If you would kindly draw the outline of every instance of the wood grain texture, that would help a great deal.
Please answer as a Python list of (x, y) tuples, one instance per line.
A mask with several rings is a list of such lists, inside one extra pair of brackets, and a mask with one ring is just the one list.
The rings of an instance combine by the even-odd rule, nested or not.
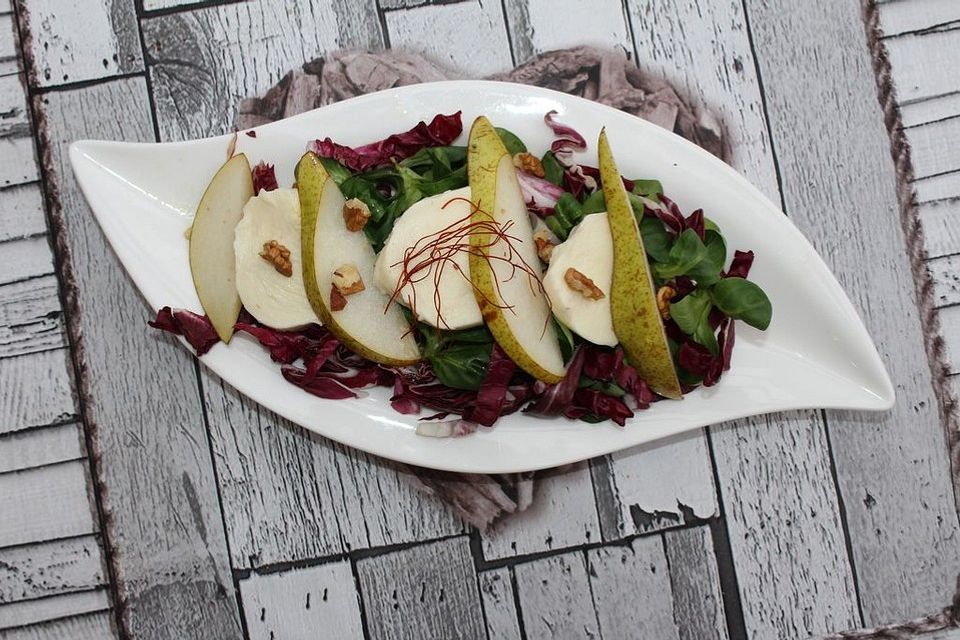
[[(512, 63), (501, 2), (470, 0), (453, 4), (424, 6), (388, 13), (385, 18), (389, 40), (392, 47), (420, 53), (468, 77), (476, 78), (511, 69)], [(425, 37), (425, 34), (437, 34), (437, 37)]]
[(960, 198), (960, 171), (955, 171), (945, 174), (917, 180), (913, 184), (917, 197), (919, 203), (932, 202)]
[(19, 70), (19, 65), (17, 49), (17, 37), (15, 21), (12, 12), (6, 12), (0, 15), (0, 76), (7, 76), (16, 74)]
[(85, 456), (81, 424), (74, 422), (33, 429), (22, 432), (16, 432), (0, 436), (0, 474), (78, 459)]
[(0, 640), (62, 640), (68, 638), (72, 640), (112, 640), (117, 637), (113, 626), (113, 616), (111, 611), (101, 611), (96, 613), (80, 615), (15, 629), (0, 630)]
[(927, 261), (927, 267), (933, 279), (935, 302), (936, 306), (944, 306), (960, 304), (960, 253)]
[(947, 354), (946, 358), (950, 374), (960, 374), (960, 306), (950, 306), (939, 310), (939, 316), (941, 327), (941, 335), (944, 341)]
[(533, 502), (526, 510), (511, 514), (501, 519), (487, 532), (481, 534), (483, 557), (488, 560), (561, 549), (601, 540), (599, 525), (590, 474), (587, 463), (580, 463), (569, 467), (538, 473), (535, 482)]
[(607, 49), (615, 46), (632, 52), (632, 45), (622, 2), (618, 0), (600, 0), (592, 2), (581, 2), (577, 0), (505, 0), (504, 5), (515, 64), (520, 64), (537, 54), (545, 51), (579, 45), (591, 45)]
[[(114, 544), (123, 562), (118, 580), (125, 607), (123, 611), (132, 634), (160, 638), (177, 638), (214, 629), (219, 637), (239, 637), (240, 628), (208, 442), (192, 359), (178, 343), (149, 331), (145, 324), (150, 315), (100, 232), (76, 184), (66, 158), (67, 143), (83, 137), (150, 141), (154, 137), (144, 79), (133, 77), (72, 90), (49, 93), (37, 98), (34, 111), (40, 114), (48, 181), (55, 193), (52, 210), (60, 241), (67, 249), (66, 276), (73, 286), (70, 322), (83, 374), (84, 395), (88, 398), (85, 415), (99, 445), (103, 482), (115, 490), (103, 498), (113, 523)], [(158, 384), (157, 371), (163, 371), (163, 385)]]
[[(918, 102), (901, 104), (901, 118), (905, 127), (916, 126), (960, 115), (960, 92), (956, 92), (923, 100)], [(894, 78), (896, 82), (896, 72)]]
[(892, 36), (909, 32), (941, 28), (960, 21), (960, 6), (953, 0), (910, 0), (895, 2), (885, 2), (880, 5), (881, 26), (885, 36)]
[(58, 349), (25, 355), (0, 359), (0, 430), (0, 434), (10, 433), (21, 429), (74, 419), (78, 415), (73, 393), (69, 359), (67, 349)]
[(954, 52), (960, 43), (960, 29), (919, 35), (908, 35), (884, 40), (897, 80), (896, 86), (898, 98), (901, 103), (914, 102), (960, 91), (960, 69), (954, 62)]
[(405, 640), (443, 638), (485, 638), (486, 634), (476, 576), (467, 537), (454, 537), (372, 557), (357, 560), (356, 567), (368, 629), (371, 636), (377, 638), (396, 638)]
[(97, 524), (93, 515), (91, 500), (87, 492), (87, 471), (84, 461), (76, 460), (47, 466), (0, 475), (0, 510), (5, 516), (0, 522), (0, 547), (19, 545), (93, 533), (97, 530)]
[(65, 593), (95, 589), (105, 584), (105, 573), (98, 539), (91, 534), (79, 537), (15, 547), (0, 550), (0, 604), (58, 595)]
[(17, 135), (0, 137), (0, 187), (4, 187), (36, 181), (39, 176), (34, 149), (33, 139), (29, 136)]
[(491, 640), (521, 640), (522, 636), (519, 626), (512, 583), (512, 573), (510, 568), (501, 568), (483, 572), (479, 574), (478, 578), (487, 630), (487, 637)]
[(190, 12), (159, 16), (142, 21), (161, 140), (181, 140), (220, 134), (230, 130), (236, 119), (238, 101), (246, 97), (261, 95), (288, 71), (316, 57), (339, 48), (382, 48), (382, 38), (373, 0), (356, 3), (315, 0), (287, 5), (265, 0), (201, 8)]
[(28, 238), (0, 243), (0, 285), (16, 282), (54, 273), (53, 257), (48, 238), (44, 236), (37, 236)]
[(957, 170), (960, 166), (960, 153), (950, 141), (955, 140), (960, 134), (960, 115), (914, 127), (906, 128), (905, 132), (912, 151), (911, 157), (916, 179), (938, 175)]
[(364, 637), (357, 591), (349, 560), (332, 563), (262, 576), (255, 574), (239, 582), (239, 586), (250, 640), (305, 640), (323, 637), (347, 640)]
[(33, 625), (53, 619), (80, 615), (108, 610), (110, 606), (108, 594), (104, 589), (99, 589), (59, 595), (49, 598), (24, 601), (0, 605), (0, 629)]
[(664, 532), (663, 537), (669, 572), (675, 619), (678, 627), (679, 640), (727, 640), (729, 634), (725, 617), (723, 595), (720, 584), (717, 560), (709, 526), (696, 526)]
[(255, 567), (343, 553), (352, 550), (436, 538), (463, 532), (463, 526), (443, 503), (416, 490), (396, 465), (336, 444), (283, 420), (232, 389), (204, 368), (202, 376), (204, 395), (234, 568)]
[(58, 284), (55, 276), (49, 275), (4, 285), (0, 285), (0, 357), (18, 356), (41, 351), (66, 347), (62, 311), (59, 298)]
[[(825, 3), (819, 15), (789, 10), (796, 5), (784, 0), (755, 0), (748, 3), (754, 40), (763, 77), (771, 129), (774, 133), (787, 213), (825, 258), (857, 307), (890, 373), (899, 401), (888, 414), (874, 415), (828, 412), (830, 440), (846, 518), (865, 625), (896, 622), (937, 610), (954, 586), (960, 555), (960, 539), (950, 467), (925, 354), (912, 277), (905, 252), (894, 191), (895, 178), (881, 112), (874, 95), (875, 81), (863, 39), (859, 7), (852, 3)], [(827, 226), (809, 205), (810, 184), (818, 185), (819, 200), (835, 211), (847, 211)], [(885, 295), (878, 300), (875, 283), (883, 283)], [(816, 139), (806, 132), (817, 129)]]
[(10, 240), (23, 239), (42, 234), (46, 232), (46, 222), (44, 217), (42, 192), (38, 183), (34, 182), (0, 189), (0, 242)]
[(517, 596), (526, 636), (530, 640), (545, 638), (600, 638), (599, 624), (591, 595), (584, 551), (561, 554), (514, 566)]
[(25, 55), (31, 66), (30, 80), (35, 86), (45, 87), (136, 72), (144, 69), (134, 4), (120, 0), (107, 0), (103, 2), (67, 4), (54, 0), (20, 0), (21, 28), (27, 35), (23, 40), (26, 48)]
[(15, 135), (30, 135), (30, 121), (27, 106), (26, 92), (19, 74), (13, 74), (5, 76), (0, 76), (0, 138)]
[(920, 204), (918, 212), (924, 231), (924, 243), (929, 256), (933, 258), (960, 253), (960, 199), (950, 200)]

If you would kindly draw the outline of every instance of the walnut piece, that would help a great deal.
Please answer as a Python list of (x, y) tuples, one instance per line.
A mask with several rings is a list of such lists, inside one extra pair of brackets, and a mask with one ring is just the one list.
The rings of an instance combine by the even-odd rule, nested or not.
[(331, 284), (330, 299), (330, 307), (332, 311), (339, 311), (345, 308), (347, 304), (346, 298), (340, 293), (335, 284)]
[(362, 201), (356, 198), (351, 198), (344, 203), (343, 210), (343, 216), (346, 228), (352, 232), (360, 231), (364, 228), (371, 217), (371, 213), (368, 206)]
[(596, 285), (592, 280), (580, 272), (573, 268), (568, 268), (564, 275), (564, 279), (567, 285), (574, 291), (578, 292), (584, 297), (591, 300), (598, 300), (605, 297), (604, 293)]
[(658, 309), (662, 318), (665, 320), (670, 318), (670, 302), (676, 295), (677, 291), (672, 287), (668, 285), (663, 285), (657, 292), (656, 297), (656, 301)]
[(534, 234), (534, 240), (538, 256), (544, 263), (549, 263), (554, 249), (556, 245), (551, 240), (548, 232), (541, 230)]
[(276, 240), (271, 240), (263, 244), (263, 249), (259, 254), (260, 257), (272, 264), (277, 272), (287, 277), (292, 277), (292, 263), (290, 259), (290, 250)]
[(545, 178), (545, 171), (539, 158), (527, 152), (521, 152), (513, 155), (513, 162), (515, 167), (539, 178)]
[(333, 286), (344, 296), (348, 296), (365, 290), (365, 286), (361, 276), (357, 268), (351, 264), (344, 264), (335, 270), (333, 274)]

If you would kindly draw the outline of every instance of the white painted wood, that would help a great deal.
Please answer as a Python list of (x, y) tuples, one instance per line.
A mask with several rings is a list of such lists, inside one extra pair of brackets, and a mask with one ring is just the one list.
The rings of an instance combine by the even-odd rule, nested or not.
[(960, 68), (956, 65), (954, 52), (960, 43), (960, 30), (953, 30), (919, 35), (908, 35), (884, 40), (895, 75), (898, 99), (901, 103), (918, 101), (960, 91)]
[(507, 568), (501, 568), (480, 573), (478, 578), (487, 630), (487, 636), (489, 640), (520, 640), (521, 636), (513, 591), (511, 570)]
[[(859, 626), (856, 595), (841, 528), (839, 508), (830, 470), (828, 445), (817, 413), (807, 412), (752, 418), (733, 425), (712, 428), (718, 475), (747, 633), (757, 637), (799, 637)], [(762, 440), (754, 436), (759, 430), (769, 437)], [(821, 487), (829, 487), (819, 495), (811, 492)]]
[(104, 589), (93, 590), (60, 595), (49, 598), (17, 602), (9, 604), (0, 605), (0, 629), (30, 625), (39, 623), (58, 618), (73, 616), (107, 610), (110, 606), (108, 594)]
[(142, 50), (139, 39), (133, 3), (111, 0), (102, 2), (66, 4), (57, 0), (25, 0), (20, 4), (22, 13), (21, 26), (27, 36), (23, 40), (28, 50), (26, 54), (32, 62), (31, 82), (40, 87), (48, 87), (64, 83), (103, 78), (143, 70)]
[(204, 395), (234, 568), (253, 567), (337, 554), (356, 549), (384, 546), (457, 534), (465, 529), (448, 506), (418, 491), (393, 464), (341, 446), (283, 420), (227, 386), (204, 368), (202, 376)]
[(18, 74), (0, 76), (0, 138), (16, 134), (21, 135), (29, 134), (29, 120), (25, 90), (21, 78)]
[(566, 554), (551, 556), (514, 567), (518, 600), (526, 636), (530, 640), (545, 638), (601, 638), (599, 624), (591, 594), (584, 552), (575, 551)]
[(668, 564), (675, 619), (678, 626), (679, 640), (727, 640), (729, 634), (725, 617), (723, 595), (719, 580), (717, 560), (709, 526), (697, 526), (663, 532), (664, 545)]
[(35, 181), (39, 178), (32, 137), (25, 136), (0, 137), (0, 187), (4, 187)]
[(64, 424), (27, 430), (23, 432), (16, 432), (0, 436), (0, 474), (79, 459), (85, 456), (81, 424), (74, 422)]
[(0, 475), (0, 510), (5, 516), (0, 522), (0, 547), (19, 545), (93, 533), (97, 528), (87, 490), (87, 469), (85, 461), (77, 460), (58, 464)]
[(935, 304), (941, 306), (960, 304), (960, 254), (952, 255), (930, 260), (926, 263), (933, 280)]
[(928, 634), (918, 635), (915, 637), (919, 640), (960, 640), (960, 629), (946, 629)]
[(880, 18), (882, 30), (887, 37), (914, 31), (919, 31), (944, 26), (952, 22), (960, 21), (960, 5), (953, 0), (902, 0), (894, 2), (885, 2), (880, 5)]
[(628, 545), (603, 547), (587, 551), (588, 572), (591, 592), (602, 636), (608, 638), (647, 638), (661, 640), (679, 640), (679, 632), (675, 618), (669, 571), (661, 536), (649, 536), (635, 539)]
[[(960, 92), (931, 98), (918, 102), (900, 104), (901, 117), (904, 127), (910, 127), (928, 123), (960, 115)], [(899, 83), (898, 75), (894, 69), (894, 82)]]
[(29, 427), (45, 425), (74, 418), (77, 414), (72, 388), (69, 355), (67, 349), (58, 349), (25, 355), (0, 359), (0, 435)]
[[(954, 584), (960, 557), (960, 533), (950, 467), (924, 349), (912, 278), (900, 224), (888, 138), (877, 99), (871, 61), (862, 41), (861, 12), (856, 3), (824, 3), (818, 13), (798, 11), (790, 0), (752, 0), (748, 5), (778, 157), (787, 213), (823, 255), (861, 313), (893, 380), (899, 401), (888, 414), (871, 415), (828, 412), (829, 433), (857, 578), (864, 625), (897, 622), (938, 609)], [(810, 207), (810, 184), (818, 185), (818, 199), (826, 209), (843, 213), (824, 225), (820, 207)], [(877, 283), (883, 283), (883, 296), (877, 296)], [(933, 40), (941, 48), (953, 41)]]
[(305, 640), (323, 637), (343, 639), (362, 638), (363, 634), (358, 595), (350, 561), (340, 561), (332, 563), (261, 576), (255, 573), (238, 583), (245, 614), (248, 633), (251, 640), (270, 640), (274, 639)]
[(54, 273), (53, 257), (47, 236), (37, 236), (19, 240), (13, 240), (0, 244), (0, 285), (16, 282)]
[(65, 593), (90, 590), (104, 585), (106, 581), (98, 538), (88, 535), (80, 537), (15, 547), (0, 550), (0, 606), (6, 603), (58, 595)]
[(143, 0), (143, 9), (146, 12), (162, 9), (183, 8), (200, 3), (203, 0)]
[[(49, 275), (0, 286), (0, 357), (15, 356), (67, 346), (63, 326), (63, 316), (60, 303), (56, 276)], [(0, 244), (0, 252), (4, 245)]]
[(501, 2), (468, 0), (452, 4), (423, 6), (385, 14), (390, 46), (420, 53), (467, 77), (480, 77), (508, 70), (511, 66), (511, 56)]
[(38, 235), (45, 233), (46, 229), (43, 206), (43, 197), (39, 184), (35, 182), (0, 189), (0, 242), (9, 240), (20, 239)]
[(36, 104), (45, 126), (42, 132), (51, 156), (46, 178), (60, 196), (50, 211), (70, 251), (69, 276), (76, 291), (76, 311), (69, 317), (80, 343), (86, 397), (85, 418), (97, 429), (103, 481), (111, 490), (105, 501), (112, 515), (117, 555), (123, 559), (123, 594), (128, 600), (125, 612), (132, 636), (173, 639), (193, 634), (240, 638), (240, 625), (209, 448), (193, 360), (179, 344), (145, 327), (153, 312), (146, 308), (101, 234), (75, 182), (66, 157), (67, 144), (81, 138), (153, 140), (153, 131), (144, 78), (134, 77), (44, 95)]
[(150, 68), (160, 134), (164, 141), (210, 136), (231, 130), (236, 119), (238, 103), (242, 98), (262, 95), (288, 71), (300, 67), (304, 62), (340, 48), (375, 49), (384, 46), (374, 0), (365, 0), (361, 3), (344, 0), (317, 0), (287, 4), (263, 0), (209, 7), (143, 20), (144, 42), (153, 60)]
[(19, 69), (18, 64), (16, 29), (13, 13), (7, 13), (0, 16), (0, 76), (5, 76), (17, 73)]
[(570, 467), (538, 473), (535, 481), (533, 502), (526, 510), (505, 516), (493, 525), (490, 531), (481, 534), (483, 557), (488, 560), (566, 548), (578, 545), (599, 541), (601, 536), (590, 473), (586, 463), (580, 463)]
[(68, 638), (72, 640), (112, 640), (118, 636), (113, 628), (113, 615), (111, 611), (102, 611), (96, 613), (86, 614), (18, 628), (0, 631), (0, 639), (5, 640), (63, 640)]
[(918, 180), (913, 183), (914, 189), (917, 195), (918, 202), (922, 203), (931, 202), (949, 199), (960, 198), (960, 171), (955, 171), (946, 174)]
[(468, 537), (454, 537), (358, 560), (356, 566), (369, 634), (375, 638), (413, 640), (417, 638), (480, 638), (485, 636), (483, 614)]
[(924, 203), (919, 206), (918, 213), (924, 232), (924, 244), (929, 256), (933, 258), (952, 254), (960, 253), (960, 198), (941, 201)]
[(591, 45), (604, 48), (619, 47), (627, 51), (633, 50), (622, 2), (618, 0), (596, 0), (592, 2), (582, 2), (578, 0), (506, 0), (504, 4), (515, 63), (521, 64), (534, 55), (545, 51), (579, 45)]
[(946, 352), (946, 358), (950, 374), (960, 374), (960, 306), (951, 306), (939, 310), (938, 312), (941, 328), (941, 335), (944, 341)]
[(960, 116), (905, 129), (905, 133), (911, 146), (911, 158), (916, 180), (953, 171), (960, 168), (960, 153), (950, 141), (955, 140), (960, 133)]

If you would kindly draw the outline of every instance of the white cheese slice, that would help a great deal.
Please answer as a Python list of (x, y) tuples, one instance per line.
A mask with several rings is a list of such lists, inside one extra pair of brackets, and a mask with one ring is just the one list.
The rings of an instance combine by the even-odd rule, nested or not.
[[(235, 229), (234, 247), (236, 258), (236, 278), (237, 288), (243, 305), (260, 323), (279, 330), (288, 330), (301, 328), (311, 323), (320, 323), (307, 298), (302, 275), (300, 208), (298, 194), (295, 189), (282, 188), (271, 191), (264, 191), (247, 202), (243, 209), (243, 216)], [(277, 271), (274, 265), (260, 256), (264, 245), (274, 239), (290, 251), (292, 274), (288, 277)]]
[[(392, 295), (403, 277), (405, 265), (411, 272), (415, 263), (423, 262), (424, 268), (411, 274), (411, 281), (404, 284), (396, 301), (412, 309), (422, 322), (443, 329), (463, 329), (482, 325), (483, 321), (469, 278), (468, 254), (464, 251), (454, 251), (449, 254), (450, 259), (445, 261), (430, 260), (430, 249), (440, 253), (454, 244), (469, 248), (469, 238), (464, 236), (441, 242), (436, 234), (468, 225), (472, 207), (470, 203), (470, 187), (465, 187), (425, 198), (414, 204), (398, 218), (377, 259), (375, 270), (376, 285), (384, 292)], [(430, 244), (428, 251), (419, 251)]]
[[(618, 344), (613, 328), (610, 300), (613, 265), (613, 245), (606, 211), (587, 215), (573, 230), (566, 241), (555, 247), (551, 255), (549, 266), (543, 278), (544, 287), (550, 299), (554, 315), (572, 331), (586, 340), (599, 345), (614, 346)], [(592, 280), (605, 296), (597, 300), (588, 298), (570, 288), (564, 279), (568, 268), (573, 268)]]

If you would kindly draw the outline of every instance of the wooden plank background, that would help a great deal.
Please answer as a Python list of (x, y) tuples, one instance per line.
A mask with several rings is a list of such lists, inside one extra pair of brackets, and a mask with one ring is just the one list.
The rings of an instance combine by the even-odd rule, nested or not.
[[(0, 0), (0, 638), (221, 637), (529, 638), (628, 637), (699, 639), (806, 637), (933, 614), (951, 601), (960, 567), (960, 534), (946, 439), (936, 408), (896, 200), (894, 174), (857, 1), (845, 0), (801, 8), (787, 0), (526, 0), (433, 2), (429, 0), (311, 0), (287, 6), (268, 1), (113, 0), (81, 6), (46, 0)], [(730, 132), (733, 165), (785, 210), (834, 269), (873, 335), (897, 388), (898, 407), (883, 416), (807, 411), (737, 421), (541, 475), (531, 508), (480, 533), (456, 519), (442, 502), (421, 492), (404, 468), (309, 434), (237, 394), (172, 342), (143, 328), (149, 313), (96, 227), (65, 160), (66, 146), (74, 139), (180, 140), (230, 131), (240, 98), (262, 93), (301, 62), (341, 48), (402, 48), (422, 53), (468, 78), (503, 71), (543, 51), (578, 44), (613, 47), (674, 84), (693, 104), (716, 111)], [(912, 156), (931, 275), (951, 373), (960, 375), (960, 187), (960, 5), (953, 0), (888, 0), (881, 4), (882, 23)]]

